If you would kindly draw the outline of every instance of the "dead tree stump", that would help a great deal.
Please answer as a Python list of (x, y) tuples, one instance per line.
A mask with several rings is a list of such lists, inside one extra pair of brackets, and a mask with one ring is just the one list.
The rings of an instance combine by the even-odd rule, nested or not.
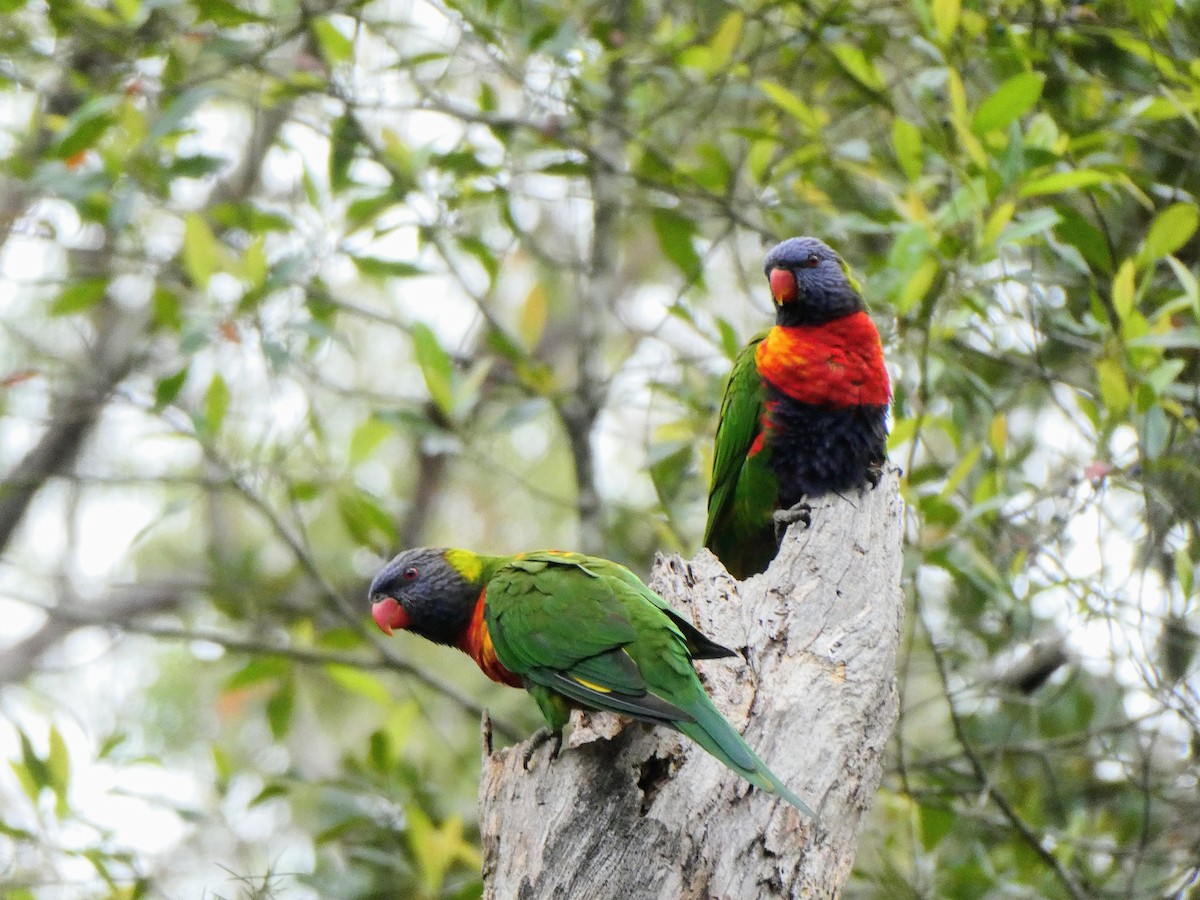
[(525, 767), (526, 744), (485, 753), (480, 788), (480, 826), (483, 838), (485, 897), (496, 900), (706, 898), (837, 897), (852, 868), (860, 826), (881, 779), (883, 756), (897, 716), (895, 666), (903, 608), (900, 586), (902, 526), (897, 472), (891, 469), (876, 488), (813, 502), (810, 527), (793, 524), (771, 569), (740, 584), (705, 550), (689, 562), (675, 556), (658, 559), (649, 584), (714, 640), (739, 650), (745, 658), (699, 662), (698, 670), (716, 704), (779, 778), (820, 814), (814, 823), (783, 801), (753, 788), (678, 733), (603, 714), (574, 714), (571, 734), (560, 757), (551, 762), (549, 745), (536, 750)]

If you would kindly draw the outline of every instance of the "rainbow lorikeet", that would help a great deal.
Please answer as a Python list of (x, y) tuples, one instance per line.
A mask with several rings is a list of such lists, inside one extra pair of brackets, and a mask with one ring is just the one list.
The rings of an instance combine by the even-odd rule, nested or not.
[(775, 523), (788, 521), (787, 510), (796, 509), (792, 519), (805, 517), (804, 500), (877, 482), (886, 456), (887, 410), (891, 394), (878, 331), (867, 313), (858, 285), (842, 258), (824, 242), (810, 236), (786, 240), (768, 251), (764, 267), (777, 315), (775, 327), (755, 338), (736, 358), (723, 398), (716, 437), (704, 543), (738, 580), (764, 571), (779, 549)]
[(625, 567), (603, 559), (570, 552), (540, 551), (508, 556), (486, 556), (459, 549), (417, 548), (400, 553), (375, 576), (369, 591), (374, 621), (386, 634), (404, 628), (432, 641), (464, 650), (493, 681), (530, 691), (552, 732), (559, 740), (571, 707), (608, 711), (675, 728), (746, 780), (765, 791), (776, 794), (811, 816), (813, 812), (778, 780), (716, 709), (697, 677), (692, 660), (737, 655), (709, 639)]

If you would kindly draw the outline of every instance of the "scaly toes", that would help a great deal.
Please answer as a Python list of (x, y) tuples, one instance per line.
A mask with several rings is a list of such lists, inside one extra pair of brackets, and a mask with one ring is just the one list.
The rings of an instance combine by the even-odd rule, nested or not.
[(529, 739), (522, 755), (522, 768), (528, 772), (533, 757), (542, 746), (549, 741), (553, 743), (549, 761), (556, 761), (561, 750), (563, 738), (561, 731), (552, 731), (546, 727), (541, 727)]
[(789, 508), (775, 511), (772, 516), (777, 543), (781, 541), (789, 526), (794, 523), (801, 522), (805, 528), (811, 527), (811, 508), (806, 502), (802, 501)]

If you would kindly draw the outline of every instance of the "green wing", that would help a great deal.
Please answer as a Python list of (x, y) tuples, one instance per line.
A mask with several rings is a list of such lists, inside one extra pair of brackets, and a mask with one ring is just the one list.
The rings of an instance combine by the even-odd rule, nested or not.
[(668, 616), (686, 641), (686, 645), (689, 655), (694, 659), (713, 659), (740, 655), (737, 651), (715, 642), (692, 624), (688, 618), (673, 607), (655, 592), (651, 590), (632, 572), (624, 566), (602, 559), (592, 558), (591, 565), (600, 574), (619, 579), (629, 586), (640, 599), (649, 603)]
[(753, 340), (739, 353), (732, 368), (722, 401), (714, 444), (714, 456), (708, 503), (708, 516), (704, 539), (705, 546), (710, 546), (713, 537), (721, 522), (729, 516), (737, 484), (748, 453), (760, 431), (765, 399), (763, 385), (755, 364), (755, 355), (759, 344), (765, 336), (765, 332)]
[(743, 579), (766, 569), (777, 548), (771, 516), (778, 504), (778, 482), (768, 463), (770, 447), (755, 449), (755, 443), (762, 434), (761, 421), (765, 408), (765, 390), (755, 364), (755, 352), (764, 335), (760, 335), (743, 350), (735, 361), (723, 400), (714, 446), (714, 459), (704, 543), (736, 578)]
[(691, 716), (674, 704), (651, 691), (629, 647), (646, 642), (645, 612), (637, 607), (645, 606), (658, 621), (650, 623), (660, 642), (676, 645), (676, 652), (690, 669), (685, 638), (670, 618), (648, 606), (642, 594), (653, 594), (629, 572), (628, 578), (611, 570), (629, 571), (612, 563), (580, 554), (540, 552), (519, 555), (510, 564), (498, 570), (488, 585), (485, 618), (498, 659), (504, 666), (528, 682), (556, 692), (583, 706), (625, 714), (652, 722), (690, 720)]

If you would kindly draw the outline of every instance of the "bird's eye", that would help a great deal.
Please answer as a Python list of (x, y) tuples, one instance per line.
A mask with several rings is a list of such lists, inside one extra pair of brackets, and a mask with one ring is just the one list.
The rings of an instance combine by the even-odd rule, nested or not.
[(816, 268), (820, 263), (820, 257), (814, 253), (809, 255), (805, 261), (806, 268)]
[(407, 567), (402, 573), (402, 577), (406, 580), (413, 580), (417, 578), (419, 573), (417, 568), (413, 567)]

